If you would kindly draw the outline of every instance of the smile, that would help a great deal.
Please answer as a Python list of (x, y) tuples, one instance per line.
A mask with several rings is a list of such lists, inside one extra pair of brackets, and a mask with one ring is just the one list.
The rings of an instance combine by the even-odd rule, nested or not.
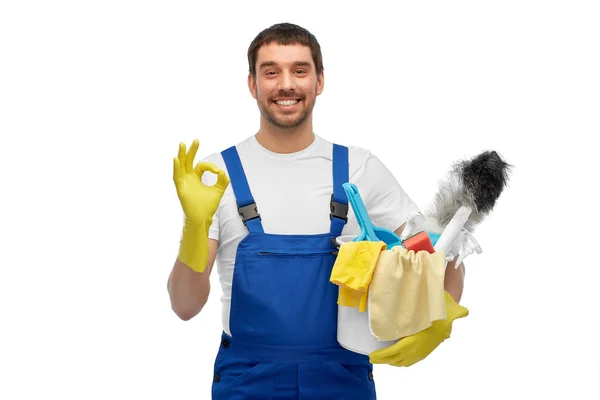
[(280, 106), (286, 107), (290, 107), (295, 105), (297, 104), (299, 100), (295, 99), (291, 100), (279, 100), (275, 101), (276, 104)]

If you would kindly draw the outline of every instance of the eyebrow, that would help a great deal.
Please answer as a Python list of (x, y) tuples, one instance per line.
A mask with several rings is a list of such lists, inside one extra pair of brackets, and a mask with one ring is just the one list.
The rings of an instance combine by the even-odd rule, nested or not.
[[(262, 69), (266, 67), (276, 66), (277, 64), (276, 62), (272, 61), (265, 61), (260, 64), (259, 69)], [(295, 67), (299, 66), (310, 67), (312, 66), (310, 62), (302, 61), (296, 61), (298, 62), (294, 62), (293, 65)]]

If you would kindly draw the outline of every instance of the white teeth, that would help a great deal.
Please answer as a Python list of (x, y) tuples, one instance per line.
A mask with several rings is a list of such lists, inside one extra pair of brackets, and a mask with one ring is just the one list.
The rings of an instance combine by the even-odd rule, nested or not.
[(281, 101), (277, 101), (275, 102), (279, 105), (286, 106), (291, 106), (295, 105), (298, 101), (299, 100), (279, 100)]

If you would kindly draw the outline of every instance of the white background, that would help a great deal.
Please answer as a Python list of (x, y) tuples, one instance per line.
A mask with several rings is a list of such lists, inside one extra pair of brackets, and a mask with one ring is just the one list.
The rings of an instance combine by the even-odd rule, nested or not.
[(220, 290), (216, 273), (212, 277), (213, 290), (205, 310), (191, 321), (183, 322), (171, 311), (165, 283), (176, 256), (181, 226), (181, 210), (172, 181), (172, 161), (180, 141), (200, 140), (199, 157), (223, 149), (253, 134), (258, 126), (258, 110), (246, 87), (248, 44), (261, 29), (280, 21), (296, 22), (314, 32), (322, 46), (326, 74), (325, 89), (315, 108), (315, 132), (332, 141), (369, 148), (389, 166), (411, 197), (425, 208), (452, 162), (488, 149), (497, 151), (514, 167), (510, 183), (491, 214), (475, 233), (484, 253), (468, 257), (464, 303), (471, 315), (455, 323), (453, 336), (424, 361), (408, 369), (375, 365), (378, 399), (600, 399), (600, 278), (597, 243), (598, 135), (600, 131), (600, 16), (596, 1), (424, 1), (389, 5), (383, 2), (248, 2), (202, 5), (200, 1), (11, 1), (0, 5), (0, 311), (0, 399), (208, 399), (220, 331)]

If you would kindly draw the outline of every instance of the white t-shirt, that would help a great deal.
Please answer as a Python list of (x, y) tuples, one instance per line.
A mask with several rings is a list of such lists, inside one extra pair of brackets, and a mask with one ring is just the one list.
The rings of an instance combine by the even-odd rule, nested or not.
[[(262, 147), (253, 134), (236, 146), (252, 194), (257, 206), (264, 232), (276, 234), (315, 234), (330, 232), (330, 201), (333, 190), (332, 162), (333, 144), (317, 135), (310, 146), (298, 152), (287, 154), (274, 153)], [(408, 196), (391, 173), (375, 155), (364, 149), (347, 145), (349, 149), (349, 181), (356, 185), (373, 224), (394, 231), (406, 221), (409, 214), (420, 211), (417, 206)], [(216, 261), (222, 292), (222, 316), (223, 330), (230, 335), (229, 320), (234, 263), (238, 243), (247, 235), (248, 231), (239, 215), (231, 183), (224, 193), (209, 232), (209, 237), (219, 241)], [(357, 234), (361, 231), (349, 204), (348, 220), (341, 235)], [(209, 161), (227, 171), (224, 161), (220, 153), (208, 155), (203, 161)], [(203, 176), (203, 182), (210, 185), (216, 183), (216, 175), (206, 172)]]

